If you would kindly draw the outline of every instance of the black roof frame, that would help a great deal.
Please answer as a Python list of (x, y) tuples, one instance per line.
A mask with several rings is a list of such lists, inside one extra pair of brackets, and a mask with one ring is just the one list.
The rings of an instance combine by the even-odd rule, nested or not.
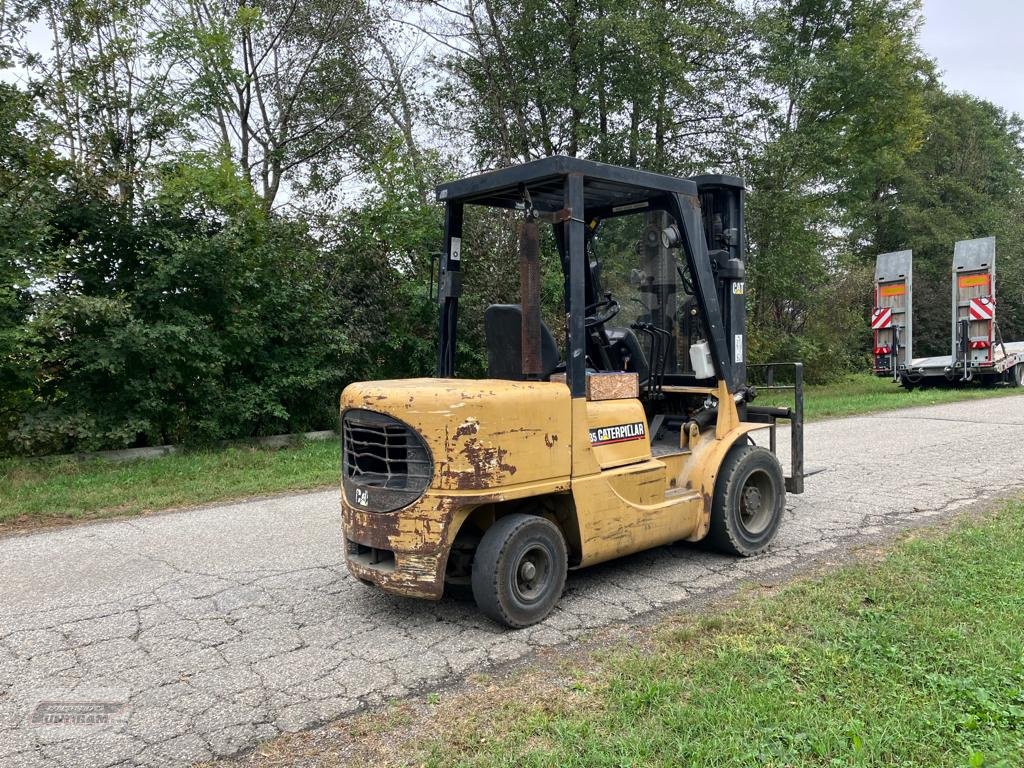
[(538, 211), (550, 213), (563, 208), (563, 179), (570, 174), (581, 174), (586, 180), (584, 203), (587, 209), (628, 205), (647, 199), (652, 191), (697, 196), (697, 184), (691, 180), (566, 156), (551, 156), (519, 165), (486, 172), (440, 185), (436, 189), (437, 200), (441, 202), (457, 201), (462, 203), (513, 209), (522, 207), (522, 187), (529, 189), (534, 207)]

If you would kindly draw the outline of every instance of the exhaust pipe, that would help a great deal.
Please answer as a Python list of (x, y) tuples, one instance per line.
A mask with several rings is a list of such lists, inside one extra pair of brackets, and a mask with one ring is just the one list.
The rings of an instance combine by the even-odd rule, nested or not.
[(522, 310), (521, 341), (522, 373), (526, 379), (539, 379), (542, 374), (540, 294), (539, 233), (536, 221), (529, 219), (520, 222), (519, 232), (520, 301)]

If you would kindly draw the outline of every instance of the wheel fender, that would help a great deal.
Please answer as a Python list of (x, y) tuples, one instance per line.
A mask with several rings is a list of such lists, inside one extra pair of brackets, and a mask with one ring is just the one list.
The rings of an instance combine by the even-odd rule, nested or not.
[(767, 428), (768, 425), (746, 423), (742, 423), (728, 431), (720, 440), (716, 438), (713, 429), (705, 432), (694, 448), (688, 471), (683, 479), (685, 487), (699, 489), (702, 499), (702, 509), (700, 519), (694, 531), (686, 540), (691, 541), (698, 541), (704, 538), (710, 530), (711, 510), (719, 468), (731, 448), (754, 431)]

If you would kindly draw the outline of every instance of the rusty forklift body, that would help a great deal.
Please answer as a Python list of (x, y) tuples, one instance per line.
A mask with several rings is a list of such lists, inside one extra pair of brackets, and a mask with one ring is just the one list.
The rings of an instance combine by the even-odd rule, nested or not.
[[(755, 390), (746, 381), (743, 183), (724, 175), (682, 179), (571, 158), (553, 157), (441, 185), (436, 196), (446, 207), (440, 277), (437, 377), (351, 384), (342, 394), (342, 510), (348, 568), (362, 581), (402, 595), (438, 600), (447, 588), (471, 591), (485, 614), (514, 627), (540, 621), (558, 601), (566, 571), (673, 542), (711, 537), (719, 547), (743, 556), (763, 551), (778, 530), (786, 491), (803, 491), (801, 367), (795, 364), (796, 409), (752, 406)], [(490, 377), (475, 380), (456, 377), (455, 358), (463, 255), (463, 212), (471, 204), (519, 211), (520, 304), (490, 306), (484, 316)], [(615, 324), (623, 306), (604, 288), (595, 246), (603, 222), (627, 216), (642, 217), (631, 279), (637, 291), (635, 322)], [(540, 317), (538, 226), (550, 223), (564, 274), (565, 342), (561, 352)], [(773, 453), (752, 446), (755, 430), (770, 429), (773, 450), (777, 419), (792, 420), (792, 473), (786, 479)]]

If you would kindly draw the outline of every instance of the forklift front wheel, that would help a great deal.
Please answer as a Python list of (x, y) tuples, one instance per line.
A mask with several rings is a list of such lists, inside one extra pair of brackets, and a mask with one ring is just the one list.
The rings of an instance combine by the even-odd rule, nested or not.
[(751, 556), (764, 551), (776, 534), (785, 507), (785, 481), (781, 467), (775, 455), (765, 448), (738, 443), (727, 454), (720, 468), (713, 498), (708, 542), (719, 551), (740, 556)]
[(547, 616), (561, 597), (567, 573), (567, 551), (564, 538), (559, 528), (546, 518), (524, 514), (512, 514), (499, 519), (485, 532), (474, 556), (472, 568), (472, 591), (479, 610), (492, 619), (513, 628), (520, 628), (539, 622)]

